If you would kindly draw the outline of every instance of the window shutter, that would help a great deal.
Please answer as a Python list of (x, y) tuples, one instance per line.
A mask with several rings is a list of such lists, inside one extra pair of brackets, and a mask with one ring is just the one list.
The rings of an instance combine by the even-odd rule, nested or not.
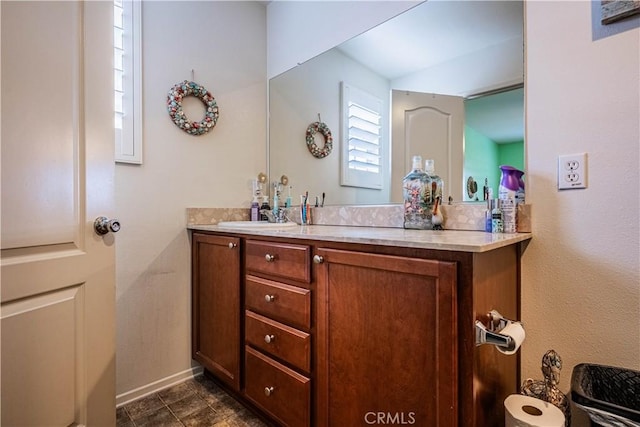
[(141, 70), (141, 0), (114, 0), (114, 116), (115, 138), (115, 162), (142, 164), (142, 130), (141, 119), (142, 115)]
[(383, 103), (380, 99), (352, 86), (342, 82), (341, 86), (342, 106), (342, 150), (341, 185), (377, 189), (382, 189), (382, 171), (383, 153), (381, 148), (382, 122), (381, 118)]

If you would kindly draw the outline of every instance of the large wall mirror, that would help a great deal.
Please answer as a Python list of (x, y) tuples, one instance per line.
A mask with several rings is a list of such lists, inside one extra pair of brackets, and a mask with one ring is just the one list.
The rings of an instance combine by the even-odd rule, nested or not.
[[(271, 182), (286, 174), (294, 197), (308, 190), (311, 200), (324, 193), (329, 205), (401, 203), (401, 179), (409, 171), (412, 155), (435, 159), (436, 171), (445, 181), (445, 192), (455, 201), (483, 200), (483, 193), (469, 195), (466, 185), (472, 178), (481, 190), (485, 183), (497, 189), (501, 163), (524, 169), (523, 3), (516, 1), (451, 1), (429, 0), (362, 34), (270, 80), (269, 85), (269, 171)], [(350, 133), (348, 111), (352, 98), (377, 99), (374, 113), (378, 129), (375, 142), (365, 141), (362, 148), (343, 143), (343, 138)], [(332, 154), (320, 159), (310, 153), (305, 142), (305, 130), (319, 118), (330, 127), (334, 140)], [(366, 185), (347, 176), (352, 163), (354, 168), (376, 176), (381, 185)], [(323, 135), (316, 135), (317, 144), (322, 147)]]

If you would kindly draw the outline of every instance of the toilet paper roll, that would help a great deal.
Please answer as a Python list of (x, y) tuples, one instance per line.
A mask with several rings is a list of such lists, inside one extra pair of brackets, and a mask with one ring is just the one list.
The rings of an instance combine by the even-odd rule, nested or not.
[(561, 410), (554, 405), (543, 400), (528, 396), (516, 394), (512, 394), (506, 398), (504, 402), (505, 410), (505, 427), (563, 427), (565, 423), (565, 417)]
[(507, 355), (515, 354), (520, 347), (523, 342), (525, 338), (525, 331), (521, 323), (515, 322), (511, 322), (507, 326), (498, 332), (502, 335), (510, 336), (515, 342), (515, 346), (513, 350), (508, 350), (501, 347), (497, 347), (499, 351)]

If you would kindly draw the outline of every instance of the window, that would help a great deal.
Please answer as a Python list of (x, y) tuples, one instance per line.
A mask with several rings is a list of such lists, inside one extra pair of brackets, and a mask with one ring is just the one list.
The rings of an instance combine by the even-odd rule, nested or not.
[(382, 129), (382, 115), (383, 101), (368, 93), (342, 82), (341, 86), (342, 104), (342, 117), (341, 185), (377, 189), (382, 189), (383, 163), (383, 153), (381, 141)]
[(142, 127), (141, 123), (142, 111), (141, 68), (141, 0), (114, 0), (114, 96), (115, 158), (116, 162), (142, 164)]

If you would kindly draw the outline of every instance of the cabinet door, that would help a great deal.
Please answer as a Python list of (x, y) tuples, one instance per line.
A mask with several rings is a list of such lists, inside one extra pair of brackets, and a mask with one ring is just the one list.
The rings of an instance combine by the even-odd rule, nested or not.
[(192, 246), (192, 357), (218, 378), (237, 390), (240, 390), (240, 291), (241, 277), (240, 254), (240, 239), (221, 236), (206, 235), (194, 233)]
[(316, 254), (322, 257), (317, 273), (317, 405), (318, 426), (364, 426), (374, 424), (410, 424), (422, 426), (457, 426), (457, 384), (456, 263), (327, 249), (319, 249)]

